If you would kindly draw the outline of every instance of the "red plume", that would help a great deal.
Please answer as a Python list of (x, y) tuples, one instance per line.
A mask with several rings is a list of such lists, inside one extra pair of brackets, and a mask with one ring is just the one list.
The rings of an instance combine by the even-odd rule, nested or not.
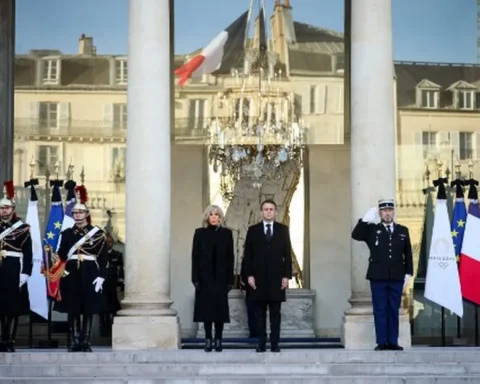
[[(88, 195), (86, 187), (84, 185), (80, 185), (75, 187), (75, 193), (80, 203), (85, 204), (87, 203), (88, 199)], [(88, 215), (87, 218), (87, 223), (90, 224), (91, 224), (91, 215)]]
[(86, 204), (88, 200), (88, 196), (86, 188), (84, 185), (80, 185), (75, 187), (75, 192), (80, 203), (85, 204)]
[(4, 184), (5, 196), (3, 197), (13, 200), (15, 196), (15, 193), (13, 181), (5, 181)]

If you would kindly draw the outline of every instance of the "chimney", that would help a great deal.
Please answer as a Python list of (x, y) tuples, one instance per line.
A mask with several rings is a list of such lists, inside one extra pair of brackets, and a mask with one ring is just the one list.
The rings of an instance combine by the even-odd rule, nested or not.
[(79, 39), (79, 48), (78, 53), (81, 55), (87, 55), (91, 56), (96, 54), (96, 47), (94, 47), (93, 42), (93, 37), (89, 37), (84, 34), (82, 34)]

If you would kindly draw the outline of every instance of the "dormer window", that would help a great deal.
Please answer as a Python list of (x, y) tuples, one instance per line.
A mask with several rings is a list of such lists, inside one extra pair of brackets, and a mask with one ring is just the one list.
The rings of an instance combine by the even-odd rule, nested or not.
[(460, 109), (469, 110), (473, 110), (474, 108), (475, 103), (474, 101), (475, 97), (475, 93), (472, 91), (465, 91), (461, 90), (463, 91), (458, 91), (458, 106)]
[(128, 80), (128, 62), (126, 58), (120, 58), (115, 60), (115, 80), (117, 84), (127, 84)]
[(43, 60), (42, 79), (43, 83), (57, 84), (59, 82), (60, 74), (60, 60), (57, 58), (44, 58)]
[(428, 80), (424, 79), (416, 86), (417, 92), (417, 106), (422, 108), (435, 109), (439, 107), (439, 102), (440, 92), (441, 86), (432, 82)]
[(468, 83), (462, 80), (460, 80), (453, 84), (447, 89), (453, 93), (453, 107), (464, 110), (473, 110), (475, 107), (475, 93), (478, 89), (475, 85)]

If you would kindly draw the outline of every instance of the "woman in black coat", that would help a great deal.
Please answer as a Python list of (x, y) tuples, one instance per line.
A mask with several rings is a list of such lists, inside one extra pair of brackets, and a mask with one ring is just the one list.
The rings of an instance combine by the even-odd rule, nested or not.
[[(222, 226), (224, 215), (220, 207), (212, 205), (207, 208), (204, 214), (203, 227), (195, 229), (192, 251), (192, 282), (195, 288), (194, 322), (203, 322), (205, 330), (205, 351), (210, 352), (214, 347), (217, 352), (222, 351), (222, 335), (224, 324), (230, 322), (228, 299), (228, 293), (233, 287), (234, 256), (232, 231)], [(215, 342), (213, 346), (212, 338), (212, 328), (215, 324)]]

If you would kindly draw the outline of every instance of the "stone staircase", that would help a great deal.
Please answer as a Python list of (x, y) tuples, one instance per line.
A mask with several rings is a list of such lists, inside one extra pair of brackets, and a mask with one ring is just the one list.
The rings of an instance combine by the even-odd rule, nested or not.
[(344, 350), (287, 350), (277, 354), (269, 353), (257, 354), (253, 351), (239, 350), (228, 350), (221, 353), (206, 353), (196, 350), (162, 351), (113, 351), (105, 349), (90, 354), (42, 351), (20, 351), (14, 354), (0, 354), (0, 383), (57, 384), (61, 383), (84, 384), (90, 383), (123, 384), (235, 384), (239, 383), (318, 384), (427, 384), (480, 383), (480, 348), (414, 348), (403, 352), (348, 351)]

